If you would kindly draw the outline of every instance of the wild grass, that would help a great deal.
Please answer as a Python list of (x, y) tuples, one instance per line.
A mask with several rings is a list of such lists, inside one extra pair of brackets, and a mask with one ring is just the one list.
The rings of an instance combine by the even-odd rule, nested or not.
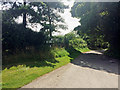
[[(8, 69), (4, 69), (2, 73), (2, 79), (3, 79), (2, 83), (2, 87), (5, 88), (18, 88), (30, 82), (38, 77), (43, 75), (56, 69), (70, 62), (70, 57), (67, 56), (65, 57), (55, 59), (60, 62), (58, 63), (45, 62), (48, 64), (50, 64), (53, 66), (49, 66), (47, 65), (43, 67), (40, 65), (45, 63), (41, 62), (28, 62), (30, 63), (26, 65), (24, 64), (16, 66), (12, 66), (12, 67)], [(31, 63), (33, 66), (34, 67), (31, 67)]]
[(86, 47), (85, 48), (81, 48), (79, 49), (77, 48), (75, 49), (81, 52), (86, 52), (90, 51), (90, 49)]
[(40, 76), (41, 76), (58, 68), (69, 63), (70, 62), (80, 54), (80, 52), (72, 48), (67, 49), (65, 48), (53, 48), (51, 49), (46, 51), (46, 50), (41, 51), (37, 52), (39, 51), (32, 53), (33, 52), (27, 53), (21, 53), (16, 55), (12, 55), (5, 59), (10, 60), (8, 64), (8, 62), (4, 62), (7, 63), (3, 65), (4, 69), (3, 67), (2, 76), (2, 88), (19, 88), (29, 83), (33, 80)]

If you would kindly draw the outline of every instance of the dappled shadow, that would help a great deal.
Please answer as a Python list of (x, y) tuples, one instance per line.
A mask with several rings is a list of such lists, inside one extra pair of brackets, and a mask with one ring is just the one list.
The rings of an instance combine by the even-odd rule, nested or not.
[(12, 62), (5, 65), (3, 65), (2, 69), (8, 68), (8, 69), (13, 66), (24, 65), (27, 67), (31, 67), (29, 68), (36, 67), (46, 67), (47, 66), (55, 68), (53, 67), (56, 66), (50, 63), (59, 63), (59, 61), (58, 61), (53, 57), (49, 58), (51, 59), (42, 59), (42, 60), (39, 58), (34, 60), (33, 58), (29, 59), (28, 58), (24, 58), (24, 60), (19, 60), (16, 62)]
[(79, 66), (86, 67), (98, 70), (105, 71), (110, 73), (119, 74), (118, 71), (118, 66), (119, 60), (110, 58), (106, 56), (105, 56), (102, 54), (98, 54), (94, 52), (92, 53), (83, 53), (78, 56), (80, 57), (77, 57), (74, 61), (70, 62), (72, 63)]
[(3, 71), (6, 67), (8, 69), (14, 66), (17, 67), (19, 65), (25, 65), (27, 67), (31, 67), (29, 68), (36, 67), (44, 67), (48, 66), (49, 67), (53, 67), (53, 68), (57, 65), (50, 64), (53, 63), (58, 63), (60, 62), (54, 59), (53, 60), (49, 60), (37, 61), (39, 60), (35, 61), (29, 61), (16, 63), (4, 65), (2, 67)]
[(56, 66), (55, 63), (59, 63), (60, 62), (56, 60), (54, 56), (51, 52), (50, 50), (52, 49), (48, 46), (42, 46), (36, 49), (32, 48), (30, 48), (30, 49), (23, 52), (17, 53), (16, 53), (13, 55), (6, 56), (6, 57), (3, 55), (4, 58), (2, 59), (3, 63), (2, 67), (3, 71), (5, 68), (9, 68), (8, 69), (12, 67), (12, 66), (25, 65), (27, 67), (31, 67), (29, 68), (36, 67), (44, 67), (49, 66), (47, 67), (52, 67), (54, 68)]

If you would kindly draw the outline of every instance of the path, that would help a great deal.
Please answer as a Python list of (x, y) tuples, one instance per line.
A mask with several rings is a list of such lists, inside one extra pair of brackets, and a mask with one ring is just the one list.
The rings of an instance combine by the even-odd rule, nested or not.
[(118, 88), (118, 60), (114, 59), (111, 59), (107, 57), (103, 56), (101, 52), (93, 51), (89, 51), (91, 52), (87, 52), (81, 55), (73, 61), (73, 62), (66, 65), (49, 73), (38, 78), (27, 85), (26, 85), (21, 88)]

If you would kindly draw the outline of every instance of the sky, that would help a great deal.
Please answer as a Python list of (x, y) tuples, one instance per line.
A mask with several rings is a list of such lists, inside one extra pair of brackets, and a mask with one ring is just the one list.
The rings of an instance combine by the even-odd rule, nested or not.
[(69, 5), (69, 8), (67, 9), (65, 9), (64, 13), (60, 14), (63, 19), (64, 17), (65, 21), (65, 22), (68, 27), (68, 29), (66, 30), (59, 29), (58, 31), (60, 31), (60, 33), (57, 32), (53, 34), (56, 35), (64, 35), (72, 31), (73, 31), (73, 29), (79, 25), (80, 25), (79, 20), (80, 19), (74, 18), (73, 18), (70, 11), (72, 6), (73, 6), (74, 2), (74, 0), (68, 0), (70, 1), (65, 1), (64, 3), (65, 5)]

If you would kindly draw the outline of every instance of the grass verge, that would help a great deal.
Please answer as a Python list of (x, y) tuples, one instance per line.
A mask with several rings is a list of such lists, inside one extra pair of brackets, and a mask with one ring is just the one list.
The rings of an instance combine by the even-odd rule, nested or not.
[[(40, 58), (42, 57), (46, 57), (44, 56), (40, 56), (40, 53), (39, 53), (32, 55), (26, 55), (25, 54), (23, 55), (12, 56), (14, 57), (10, 58), (11, 61), (11, 59), (15, 59), (16, 62), (14, 64), (13, 62), (8, 64), (9, 65), (4, 65), (4, 67), (6, 67), (2, 72), (2, 88), (19, 88), (29, 83), (33, 80), (40, 76), (41, 76), (58, 68), (62, 66), (67, 64), (77, 57), (80, 53), (80, 51), (82, 52), (86, 52), (88, 49), (87, 50), (85, 49), (78, 51), (72, 48), (70, 49), (59, 48), (55, 48), (51, 50), (50, 49), (51, 54), (50, 55), (44, 53), (45, 54), (47, 58)], [(54, 56), (50, 57), (48, 57), (52, 54)], [(38, 60), (40, 59), (45, 59), (43, 60)], [(20, 61), (22, 62), (19, 62)]]
[[(16, 66), (12, 66), (12, 67), (8, 69), (4, 69), (2, 73), (2, 87), (5, 88), (18, 88), (25, 85), (26, 84), (30, 82), (38, 77), (43, 75), (56, 69), (70, 62), (70, 57), (66, 56), (65, 57), (57, 58), (56, 59), (58, 62), (59, 60), (59, 63), (55, 63), (47, 62), (49, 64), (53, 65), (53, 67), (51, 66), (46, 66), (42, 67), (41, 64), (41, 63), (45, 64), (42, 62), (37, 61), (39, 62), (29, 62), (29, 64), (27, 62), (27, 67), (25, 63), (21, 65)], [(32, 63), (33, 67), (29, 67), (31, 66)], [(28, 65), (30, 64), (30, 66)]]
[(81, 52), (85, 52), (92, 51), (88, 48), (86, 48), (78, 49), (77, 48), (75, 49)]

